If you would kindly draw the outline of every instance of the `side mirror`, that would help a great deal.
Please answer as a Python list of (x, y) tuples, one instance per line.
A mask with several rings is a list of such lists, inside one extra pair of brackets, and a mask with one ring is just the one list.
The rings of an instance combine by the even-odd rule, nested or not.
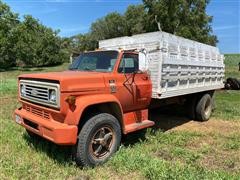
[(139, 70), (143, 72), (148, 70), (148, 64), (147, 57), (147, 53), (145, 49), (143, 49), (139, 51)]

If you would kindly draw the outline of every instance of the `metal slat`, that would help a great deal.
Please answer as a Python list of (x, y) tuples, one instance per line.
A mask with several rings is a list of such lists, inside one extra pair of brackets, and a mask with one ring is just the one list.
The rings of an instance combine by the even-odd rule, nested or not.
[[(43, 96), (48, 97), (48, 93), (42, 93), (37, 91), (36, 94), (40, 96)], [(30, 95), (31, 94), (32, 90), (26, 90), (26, 93), (27, 91)]]
[(40, 99), (40, 98), (29, 95), (23, 97), (26, 99), (29, 98), (29, 99), (36, 100), (43, 102), (48, 102), (48, 99)]
[(39, 88), (35, 87), (36, 88), (30, 87), (26, 85), (26, 89), (28, 89), (40, 91), (48, 93), (48, 89), (44, 90), (45, 89), (37, 89)]

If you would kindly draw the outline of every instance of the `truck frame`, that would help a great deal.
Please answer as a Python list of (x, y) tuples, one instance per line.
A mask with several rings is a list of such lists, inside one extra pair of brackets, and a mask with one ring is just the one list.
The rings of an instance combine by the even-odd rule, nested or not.
[(148, 119), (148, 110), (152, 107), (157, 107), (173, 103), (185, 103), (191, 119), (205, 121), (209, 119), (213, 108), (213, 95), (215, 90), (223, 88), (224, 68), (223, 57), (217, 48), (163, 32), (154, 32), (127, 37), (123, 37), (100, 41), (98, 50), (83, 53), (73, 62), (68, 71), (51, 73), (27, 74), (18, 76), (18, 98), (22, 106), (15, 110), (15, 122), (23, 126), (31, 137), (40, 136), (54, 143), (62, 145), (72, 145), (75, 149), (74, 154), (77, 164), (83, 166), (94, 166), (106, 162), (117, 150), (120, 145), (122, 134), (126, 134), (153, 126), (154, 122)]

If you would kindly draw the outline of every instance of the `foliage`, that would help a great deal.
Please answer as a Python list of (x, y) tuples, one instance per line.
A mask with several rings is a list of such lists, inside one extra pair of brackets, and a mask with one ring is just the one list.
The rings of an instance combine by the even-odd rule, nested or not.
[(157, 16), (157, 21), (159, 21), (161, 25), (162, 30), (167, 32), (181, 36), (204, 43), (212, 45), (216, 45), (217, 41), (217, 37), (212, 34), (211, 22), (213, 17), (206, 14), (206, 8), (210, 0), (190, 0), (192, 1), (186, 0), (181, 0), (177, 1), (169, 0), (144, 0), (144, 4), (150, 18), (150, 27), (149, 31), (157, 30), (157, 26), (155, 21), (155, 16)]
[(3, 4), (0, 0), (0, 68), (3, 67), (11, 66), (15, 65), (15, 61), (14, 48), (14, 35), (13, 31), (19, 23), (18, 19), (18, 15), (10, 11), (10, 8), (5, 4)]
[(77, 35), (72, 37), (68, 39), (70, 42), (71, 50), (74, 52), (81, 52), (95, 49), (97, 46), (98, 42), (92, 38), (93, 37), (89, 34), (79, 34)]
[(15, 46), (16, 50), (16, 56), (17, 64), (20, 64), (24, 63), (24, 65), (36, 66), (51, 65), (58, 64), (63, 62), (63, 54), (61, 50), (61, 39), (57, 36), (57, 32), (53, 32), (50, 28), (47, 28), (39, 23), (37, 20), (30, 16), (25, 16), (23, 21), (16, 29), (18, 36), (15, 38), (17, 42)]
[(13, 66), (40, 66), (53, 65), (62, 63), (67, 56), (67, 53), (62, 50), (61, 46), (62, 42), (61, 38), (57, 36), (58, 32), (44, 26), (31, 16), (29, 15), (24, 16), (22, 23), (19, 19), (18, 14), (13, 13), (8, 6), (0, 1), (0, 58), (0, 68), (7, 68)]
[(104, 17), (100, 18), (96, 22), (92, 23), (91, 28), (90, 35), (96, 40), (108, 39), (111, 38), (123, 36), (132, 36), (130, 35), (146, 32), (147, 26), (147, 13), (145, 10), (143, 5), (129, 5), (124, 15), (122, 15), (116, 12), (110, 13)]
[(191, 1), (185, 0), (176, 1), (168, 0), (144, 0), (143, 4), (137, 5), (131, 5), (127, 8), (126, 12), (122, 15), (118, 13), (114, 12), (107, 15), (99, 19), (92, 24), (90, 34), (95, 41), (111, 38), (123, 36), (130, 36), (136, 34), (147, 32), (158, 31), (158, 27), (157, 22), (160, 22), (161, 28), (163, 31), (181, 36), (204, 43), (212, 45), (216, 45), (217, 41), (217, 37), (212, 34), (211, 21), (212, 23), (212, 16), (207, 15), (206, 10), (209, 0), (205, 0), (201, 1), (195, 0)]
[(145, 10), (144, 5), (140, 4), (141, 5), (132, 5), (128, 6), (128, 7), (124, 15), (125, 21), (127, 25), (127, 29), (126, 31), (128, 36), (135, 35), (133, 34), (138, 34), (146, 32), (148, 28), (148, 16), (146, 11)]
[[(90, 32), (88, 35), (96, 42), (100, 40), (118, 37), (125, 36), (130, 36), (134, 34), (137, 34), (146, 32), (147, 24), (148, 26), (147, 19), (147, 13), (145, 10), (143, 5), (130, 5), (127, 9), (124, 15), (122, 15), (116, 12), (110, 13), (104, 17), (103, 17), (92, 23)], [(97, 46), (97, 44), (95, 44), (95, 49)]]
[(123, 36), (126, 34), (126, 24), (125, 20), (123, 16), (116, 12), (112, 12), (114, 13), (111, 13), (102, 18), (98, 19), (96, 22), (92, 23), (91, 28), (91, 32), (94, 39), (98, 39), (99, 40), (112, 38), (116, 37)]

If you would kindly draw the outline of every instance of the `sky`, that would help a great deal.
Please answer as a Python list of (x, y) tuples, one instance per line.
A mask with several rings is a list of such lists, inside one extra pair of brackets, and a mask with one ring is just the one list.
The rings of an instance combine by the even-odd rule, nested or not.
[[(85, 33), (89, 31), (91, 23), (97, 19), (102, 17), (111, 12), (115, 12), (124, 13), (127, 7), (132, 4), (139, 4), (143, 2), (140, 0), (4, 0), (2, 1), (9, 5), (14, 12), (19, 13), (20, 17), (26, 14), (29, 14), (38, 19), (43, 24), (56, 30), (59, 29), (60, 33), (59, 35), (63, 37), (68, 37), (80, 33)], [(219, 42), (217, 45), (222, 53), (240, 53), (240, 0), (211, 0), (207, 8), (207, 13), (213, 17), (212, 27), (213, 29), (213, 34), (217, 35)]]

